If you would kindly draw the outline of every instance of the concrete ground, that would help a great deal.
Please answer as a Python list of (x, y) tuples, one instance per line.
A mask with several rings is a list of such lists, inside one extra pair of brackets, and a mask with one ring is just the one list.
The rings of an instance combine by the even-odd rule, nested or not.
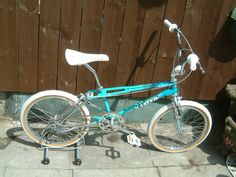
[(133, 176), (138, 177), (181, 177), (185, 176), (198, 177), (231, 177), (225, 164), (225, 159), (219, 153), (217, 148), (221, 142), (221, 132), (217, 130), (217, 125), (213, 124), (213, 129), (207, 139), (198, 147), (190, 151), (183, 153), (167, 153), (159, 151), (152, 146), (149, 141), (146, 134), (146, 128), (147, 124), (143, 123), (135, 123), (129, 124), (130, 128), (139, 130), (137, 134), (141, 139), (143, 144), (140, 148), (135, 148), (125, 142), (126, 136), (122, 133), (116, 133), (106, 134), (100, 130), (96, 133), (91, 132), (85, 139), (86, 145), (81, 147), (81, 154), (82, 164), (78, 166), (73, 165), (74, 155), (74, 151), (49, 151), (50, 164), (46, 165), (40, 164), (43, 157), (43, 151), (37, 148), (37, 145), (28, 139), (20, 127), (19, 123), (8, 120), (0, 120), (0, 177), (50, 177), (54, 176), (63, 177), (97, 177), (104, 176), (115, 177), (129, 177)]

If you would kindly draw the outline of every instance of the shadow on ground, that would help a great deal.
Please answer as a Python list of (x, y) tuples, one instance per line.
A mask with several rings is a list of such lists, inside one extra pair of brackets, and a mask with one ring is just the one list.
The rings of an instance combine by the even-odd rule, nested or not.
[[(203, 152), (207, 154), (207, 160), (209, 164), (213, 164), (222, 163), (224, 159), (219, 153), (218, 148), (222, 143), (222, 135), (224, 128), (224, 117), (225, 112), (224, 107), (220, 104), (212, 105), (208, 108), (212, 114), (213, 120), (213, 124), (211, 132), (207, 138), (199, 147)], [(104, 132), (99, 129), (98, 128), (98, 132), (95, 128), (92, 132), (85, 136), (85, 146), (95, 146), (98, 148), (104, 148), (104, 155), (112, 159), (120, 158), (121, 152), (118, 150), (120, 146), (125, 146), (132, 149), (133, 147), (127, 143), (127, 134), (118, 132), (108, 134)], [(42, 148), (39, 144), (31, 141), (26, 135), (21, 127), (13, 127), (15, 128), (8, 129), (6, 133), (8, 137), (12, 140), (28, 146), (31, 146), (37, 148)], [(148, 137), (144, 128), (130, 126), (129, 130), (133, 131), (136, 135), (136, 136), (140, 138), (142, 142), (142, 146), (140, 148), (148, 150), (153, 153), (157, 152), (158, 154), (162, 153), (152, 145), (149, 143)], [(162, 154), (169, 154), (164, 152)], [(187, 153), (191, 154), (191, 151)], [(135, 125), (139, 125), (138, 123)]]

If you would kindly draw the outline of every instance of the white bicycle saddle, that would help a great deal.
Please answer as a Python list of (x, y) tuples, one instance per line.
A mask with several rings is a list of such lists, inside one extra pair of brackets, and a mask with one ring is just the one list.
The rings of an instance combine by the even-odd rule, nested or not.
[(94, 54), (84, 53), (74, 50), (70, 49), (66, 49), (65, 52), (66, 62), (67, 60), (68, 64), (73, 65), (83, 65), (91, 62), (102, 61), (109, 61), (109, 57), (107, 55), (103, 54)]

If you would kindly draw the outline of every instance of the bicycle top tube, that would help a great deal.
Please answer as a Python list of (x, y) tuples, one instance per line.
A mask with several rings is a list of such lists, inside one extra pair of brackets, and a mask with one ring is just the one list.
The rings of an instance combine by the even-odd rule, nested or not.
[[(159, 99), (164, 97), (177, 95), (179, 92), (177, 85), (178, 84), (174, 81), (175, 82), (159, 82), (151, 84), (138, 85), (134, 86), (127, 86), (119, 87), (105, 88), (97, 90), (92, 90), (88, 92), (87, 93), (87, 98), (90, 100), (101, 98), (103, 99), (103, 101), (105, 109), (104, 111), (109, 112), (111, 111), (110, 106), (107, 99), (106, 98), (114, 96), (118, 96), (143, 91), (152, 90), (150, 89), (167, 88), (152, 96), (144, 99), (134, 104), (124, 108), (120, 110), (118, 110), (118, 115), (123, 115), (131, 111), (138, 109), (156, 101)], [(98, 121), (101, 117), (99, 116), (92, 117)]]
[(99, 98), (105, 98), (119, 96), (130, 94), (138, 92), (142, 92), (156, 89), (165, 88), (171, 87), (174, 91), (175, 89), (175, 94), (178, 92), (177, 85), (176, 81), (171, 81), (173, 82), (168, 81), (170, 82), (158, 82), (149, 84), (145, 84), (130, 86), (121, 86), (117, 87), (103, 88), (95, 90), (89, 90), (86, 94), (90, 100), (96, 99)]

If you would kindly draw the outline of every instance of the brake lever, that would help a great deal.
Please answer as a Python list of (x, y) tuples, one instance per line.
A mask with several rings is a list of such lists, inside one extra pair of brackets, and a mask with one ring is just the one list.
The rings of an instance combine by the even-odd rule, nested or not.
[(205, 74), (205, 71), (201, 65), (201, 63), (199, 62), (197, 62), (197, 66), (198, 64), (200, 71), (201, 69), (202, 74)]

